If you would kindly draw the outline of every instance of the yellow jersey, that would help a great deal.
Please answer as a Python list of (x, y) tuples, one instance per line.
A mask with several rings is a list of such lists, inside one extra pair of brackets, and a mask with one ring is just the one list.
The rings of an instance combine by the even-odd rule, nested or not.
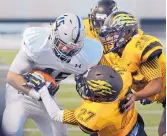
[(118, 64), (120, 57), (117, 53), (110, 52), (106, 54), (103, 54), (103, 55), (99, 63), (101, 65), (105, 65), (111, 67), (115, 66), (113, 65), (118, 65)]
[[(125, 47), (123, 51), (122, 55), (119, 60), (118, 65), (123, 66), (124, 68), (129, 70), (132, 74), (133, 78), (133, 82), (132, 87), (134, 91), (139, 91), (145, 87), (149, 82), (150, 81), (156, 78), (161, 77), (162, 79), (162, 87), (161, 92), (149, 98), (152, 101), (162, 102), (165, 100), (166, 96), (166, 58), (165, 54), (162, 50), (162, 46), (160, 41), (156, 38), (152, 36), (144, 34), (141, 30), (139, 30), (138, 35), (134, 36), (131, 40)], [(157, 59), (154, 58), (154, 56), (157, 56)]]
[(89, 19), (84, 19), (83, 21), (85, 26), (86, 32), (86, 36), (90, 38), (92, 38), (99, 41), (97, 33), (93, 30), (91, 30), (89, 22)]
[(76, 119), (81, 130), (87, 133), (91, 134), (97, 132), (99, 136), (124, 136), (128, 134), (131, 131), (135, 124), (137, 120), (137, 112), (136, 112), (134, 107), (127, 113), (121, 113), (119, 107), (120, 101), (125, 98), (130, 86), (131, 86), (132, 80), (131, 74), (124, 69), (120, 69), (117, 65), (115, 68), (120, 74), (122, 78), (123, 82), (123, 87), (117, 99), (113, 102), (100, 103), (87, 100), (83, 100), (82, 105), (77, 108), (74, 113), (74, 115)]

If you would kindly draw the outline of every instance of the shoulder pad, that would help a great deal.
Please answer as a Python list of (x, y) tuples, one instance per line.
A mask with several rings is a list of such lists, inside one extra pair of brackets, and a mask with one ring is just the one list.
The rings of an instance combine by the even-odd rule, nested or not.
[(29, 27), (31, 28), (27, 28), (24, 32), (23, 35), (22, 48), (27, 54), (28, 56), (33, 57), (33, 56), (38, 54), (44, 46), (46, 42), (48, 39), (48, 37), (51, 31), (51, 29), (43, 27)]
[(148, 60), (154, 59), (155, 57), (159, 57), (162, 52), (162, 48), (163, 48), (161, 43), (160, 40), (152, 36), (148, 35), (143, 35), (143, 36), (138, 43), (139, 44), (141, 45), (139, 46), (143, 46), (142, 49), (141, 58), (141, 62), (146, 62)]
[(85, 25), (88, 23), (89, 23), (89, 19), (84, 19), (83, 21)]
[[(96, 36), (96, 35), (93, 30), (91, 30), (90, 26), (89, 21), (90, 20), (86, 19), (83, 21), (85, 26), (86, 32), (86, 36), (90, 38), (97, 39)], [(95, 34), (95, 35), (94, 36), (94, 34)]]
[(110, 52), (108, 53), (103, 55), (103, 56), (99, 64), (108, 66), (112, 67), (117, 64), (120, 58), (118, 54), (116, 53)]
[(144, 33), (141, 29), (138, 29), (138, 33), (141, 37)]
[(103, 54), (103, 48), (102, 44), (98, 41), (90, 38), (85, 38), (84, 44), (83, 51), (86, 56), (87, 61), (89, 66), (91, 67), (98, 64), (100, 61)]

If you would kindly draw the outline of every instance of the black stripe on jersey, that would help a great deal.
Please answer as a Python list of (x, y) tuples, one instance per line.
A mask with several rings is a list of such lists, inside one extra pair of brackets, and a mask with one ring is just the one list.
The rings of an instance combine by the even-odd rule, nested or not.
[[(72, 74), (70, 73), (61, 72), (55, 77), (55, 81), (58, 82), (59, 82), (65, 79), (70, 75)], [(47, 68), (43, 70), (45, 72), (49, 74), (50, 76), (54, 70), (55, 69), (49, 68)]]
[(84, 126), (78, 122), (78, 125), (82, 131), (88, 134), (93, 134), (98, 132), (98, 130), (95, 131), (91, 129)]
[[(141, 58), (150, 50), (157, 46), (162, 46), (160, 42), (156, 41), (151, 43), (144, 49), (144, 51), (142, 53)], [(161, 55), (159, 54), (153, 54), (156, 55)], [(152, 57), (153, 57), (153, 56), (152, 55)]]
[(65, 79), (70, 75), (72, 74), (70, 73), (61, 72), (55, 77), (55, 81), (58, 82), (59, 82)]
[(152, 60), (157, 57), (159, 58), (159, 57), (162, 53), (162, 49), (159, 49), (150, 54), (150, 56), (146, 59), (148, 60)]

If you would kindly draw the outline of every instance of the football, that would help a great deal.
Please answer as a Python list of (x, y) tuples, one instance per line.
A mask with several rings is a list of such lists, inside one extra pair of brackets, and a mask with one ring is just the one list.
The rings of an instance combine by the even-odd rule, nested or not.
[(47, 82), (51, 83), (52, 81), (52, 85), (53, 84), (51, 89), (55, 89), (56, 87), (56, 82), (54, 78), (52, 76), (45, 72), (41, 70), (33, 70), (27, 73), (38, 73), (38, 74), (43, 76), (46, 82), (47, 84)]

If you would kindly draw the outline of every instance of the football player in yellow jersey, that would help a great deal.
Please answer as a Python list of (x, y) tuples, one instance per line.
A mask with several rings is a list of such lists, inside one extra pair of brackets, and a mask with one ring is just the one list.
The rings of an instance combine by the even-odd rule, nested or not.
[(132, 108), (135, 101), (140, 100), (147, 98), (153, 102), (156, 101), (163, 104), (164, 110), (162, 118), (160, 123), (159, 130), (159, 136), (161, 136), (166, 133), (166, 76), (166, 55), (162, 49), (162, 45), (159, 39), (150, 35), (145, 34), (142, 30), (139, 30), (138, 25), (136, 18), (132, 15), (126, 12), (119, 11), (114, 13), (107, 17), (99, 35), (101, 40), (104, 44), (108, 44), (113, 46), (111, 49), (112, 52), (117, 53), (120, 57), (118, 64), (131, 72), (133, 77), (133, 82), (132, 87), (136, 93), (128, 95), (127, 99), (130, 101), (125, 105), (126, 111), (130, 110)]
[[(130, 72), (127, 72), (125, 68), (121, 68), (117, 65), (112, 68), (107, 66), (99, 65), (94, 67), (87, 73), (82, 82), (78, 83), (78, 87), (76, 87), (79, 94), (84, 100), (81, 106), (76, 109), (74, 113), (76, 119), (80, 128), (86, 133), (93, 133), (97, 132), (99, 136), (132, 136), (130, 135), (139, 136), (146, 136), (146, 133), (144, 131), (143, 123), (142, 119), (138, 113), (136, 112), (134, 107), (129, 111), (127, 113), (123, 113), (125, 109), (122, 109), (122, 105), (127, 102), (125, 102), (126, 95), (131, 94), (130, 87), (132, 83), (132, 78)], [(135, 125), (139, 124), (139, 128)]]
[[(52, 120), (65, 123), (74, 125), (78, 125), (85, 133), (91, 134), (98, 133), (98, 136), (147, 136), (144, 130), (144, 123), (141, 117), (136, 111), (134, 105), (129, 111), (125, 113), (123, 106), (127, 100), (125, 99), (127, 94), (131, 93), (130, 88), (132, 82), (132, 78), (131, 73), (124, 69), (117, 66), (113, 68), (107, 66), (101, 65), (97, 65), (92, 68), (82, 75), (77, 79), (76, 78), (77, 84), (76, 90), (83, 99), (82, 104), (77, 108), (73, 111), (69, 110), (60, 110), (54, 99), (50, 95), (47, 86), (43, 86), (39, 91), (42, 100), (46, 108), (46, 109)], [(45, 82), (44, 80), (40, 82)]]
[[(101, 0), (95, 5), (97, 6), (93, 6), (95, 7), (91, 9), (91, 13), (88, 15), (88, 19), (85, 19), (84, 22), (86, 30), (86, 33), (87, 37), (93, 38), (94, 39), (99, 40), (98, 35), (100, 28), (103, 24), (108, 15), (109, 15), (113, 12), (117, 11), (118, 10), (116, 2), (112, 0)], [(107, 49), (110, 47), (104, 46), (104, 52), (107, 47)]]

